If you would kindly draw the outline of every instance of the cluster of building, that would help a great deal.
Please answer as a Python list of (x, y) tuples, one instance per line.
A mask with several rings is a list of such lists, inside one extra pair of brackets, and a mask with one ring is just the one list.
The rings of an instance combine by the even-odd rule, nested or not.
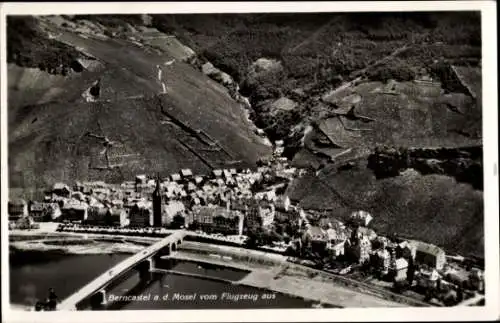
[(56, 183), (41, 202), (10, 201), (8, 206), (9, 220), (19, 224), (47, 221), (74, 222), (99, 226), (141, 228), (148, 227), (199, 230), (206, 233), (219, 233), (225, 235), (242, 235), (247, 232), (268, 232), (281, 223), (294, 223), (299, 238), (291, 241), (288, 248), (299, 252), (303, 259), (305, 254), (329, 259), (329, 263), (350, 263), (339, 272), (347, 272), (354, 267), (364, 267), (376, 271), (381, 278), (396, 282), (406, 281), (411, 285), (426, 290), (446, 287), (452, 289), (464, 287), (481, 291), (484, 287), (482, 271), (475, 270), (462, 274), (447, 265), (445, 252), (439, 247), (419, 241), (397, 241), (378, 235), (369, 226), (373, 219), (372, 215), (364, 211), (353, 212), (345, 224), (339, 220), (315, 219), (298, 207), (291, 205), (290, 199), (281, 192), (288, 182), (298, 175), (298, 170), (289, 166), (286, 158), (282, 157), (284, 142), (277, 142), (273, 158), (266, 162), (261, 162), (257, 170), (215, 169), (208, 175), (196, 175), (189, 169), (182, 169), (166, 178), (137, 175), (135, 180), (118, 184), (108, 184), (101, 181), (87, 182), (76, 182), (72, 188), (63, 183)]
[(43, 201), (39, 202), (34, 201), (14, 200), (9, 202), (9, 220), (13, 222), (28, 218), (35, 222), (51, 221), (70, 222), (102, 226), (127, 227), (142, 227), (195, 228), (211, 233), (242, 235), (245, 228), (265, 228), (272, 224), (277, 211), (286, 210), (289, 200), (276, 191), (286, 186), (289, 180), (293, 178), (297, 170), (288, 166), (286, 158), (282, 157), (283, 143), (278, 141), (273, 158), (253, 171), (249, 169), (215, 169), (208, 175), (196, 175), (189, 169), (183, 169), (165, 178), (137, 175), (134, 181), (130, 181), (119, 184), (109, 184), (101, 181), (85, 182), (77, 182), (71, 187), (64, 183), (57, 183), (47, 192)]
[[(373, 218), (367, 211), (357, 211), (352, 213), (347, 225), (340, 221), (319, 222), (317, 226), (308, 225), (299, 243), (299, 247), (306, 250), (308, 254), (324, 256), (330, 260), (330, 264), (335, 263), (342, 264), (341, 269), (337, 268), (338, 273), (346, 273), (354, 267), (364, 268), (376, 273), (379, 278), (397, 283), (406, 282), (408, 286), (424, 293), (435, 290), (456, 292), (463, 289), (479, 291), (484, 291), (483, 271), (478, 268), (466, 270), (455, 264), (449, 264), (444, 250), (432, 244), (413, 240), (391, 239), (377, 234), (369, 225)], [(346, 261), (349, 265), (345, 266)]]

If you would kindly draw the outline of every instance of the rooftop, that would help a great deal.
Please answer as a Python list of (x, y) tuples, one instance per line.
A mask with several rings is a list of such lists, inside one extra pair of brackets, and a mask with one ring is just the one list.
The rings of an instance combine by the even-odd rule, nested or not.
[(60, 182), (53, 184), (53, 188), (54, 190), (69, 189), (69, 187), (65, 184)]
[(395, 260), (395, 266), (396, 270), (398, 270), (403, 269), (408, 267), (408, 262), (403, 258), (399, 258)]
[(124, 211), (125, 213), (125, 209), (121, 208), (112, 208), (110, 209), (109, 210), (109, 214), (112, 216), (120, 216)]
[(216, 217), (221, 216), (219, 217), (229, 218), (242, 217), (243, 215), (240, 211), (234, 210), (227, 210), (227, 209), (223, 207), (213, 206), (198, 206), (193, 209), (193, 210), (197, 215), (207, 217)]
[(138, 208), (150, 208), (152, 207), (152, 203), (151, 201), (147, 201), (141, 200), (142, 201), (137, 201), (134, 206), (136, 206)]
[(46, 203), (35, 202), (31, 204), (30, 209), (32, 211), (42, 211), (46, 209), (47, 205)]
[(177, 181), (181, 180), (181, 175), (177, 173), (173, 173), (175, 174), (171, 174), (171, 178), (173, 181)]
[(67, 210), (71, 209), (76, 210), (87, 210), (88, 206), (86, 203), (81, 203), (74, 201), (69, 201), (69, 202), (64, 204), (63, 209)]
[(323, 229), (318, 226), (309, 226), (307, 233), (314, 239), (328, 239), (328, 235), (327, 234)]

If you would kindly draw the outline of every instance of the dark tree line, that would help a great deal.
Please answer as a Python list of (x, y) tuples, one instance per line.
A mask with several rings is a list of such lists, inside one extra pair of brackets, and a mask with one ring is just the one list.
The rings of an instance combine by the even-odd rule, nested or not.
[(52, 74), (60, 74), (64, 75), (74, 68), (78, 69), (78, 65), (75, 65), (75, 61), (80, 55), (74, 48), (52, 39), (47, 38), (41, 31), (38, 26), (37, 21), (32, 16), (8, 16), (6, 24), (7, 28), (7, 62), (16, 64), (23, 67), (39, 68)]

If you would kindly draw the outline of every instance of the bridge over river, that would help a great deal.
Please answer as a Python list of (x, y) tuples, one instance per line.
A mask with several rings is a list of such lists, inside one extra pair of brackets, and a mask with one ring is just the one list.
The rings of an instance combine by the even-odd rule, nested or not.
[(127, 279), (131, 272), (138, 271), (140, 276), (141, 280), (149, 280), (154, 269), (154, 261), (160, 258), (169, 255), (177, 250), (178, 245), (180, 245), (187, 234), (185, 231), (176, 231), (176, 232), (146, 248), (142, 251), (124, 260), (99, 276), (67, 298), (58, 305), (58, 310), (79, 310), (87, 308), (98, 309), (106, 305), (106, 292), (124, 280)]

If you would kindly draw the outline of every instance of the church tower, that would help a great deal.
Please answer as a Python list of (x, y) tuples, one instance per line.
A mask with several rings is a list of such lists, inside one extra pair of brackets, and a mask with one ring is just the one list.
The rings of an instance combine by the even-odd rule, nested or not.
[(161, 227), (162, 225), (162, 214), (163, 209), (162, 196), (161, 191), (159, 173), (157, 176), (156, 183), (156, 187), (152, 197), (153, 203), (153, 226), (156, 227)]

